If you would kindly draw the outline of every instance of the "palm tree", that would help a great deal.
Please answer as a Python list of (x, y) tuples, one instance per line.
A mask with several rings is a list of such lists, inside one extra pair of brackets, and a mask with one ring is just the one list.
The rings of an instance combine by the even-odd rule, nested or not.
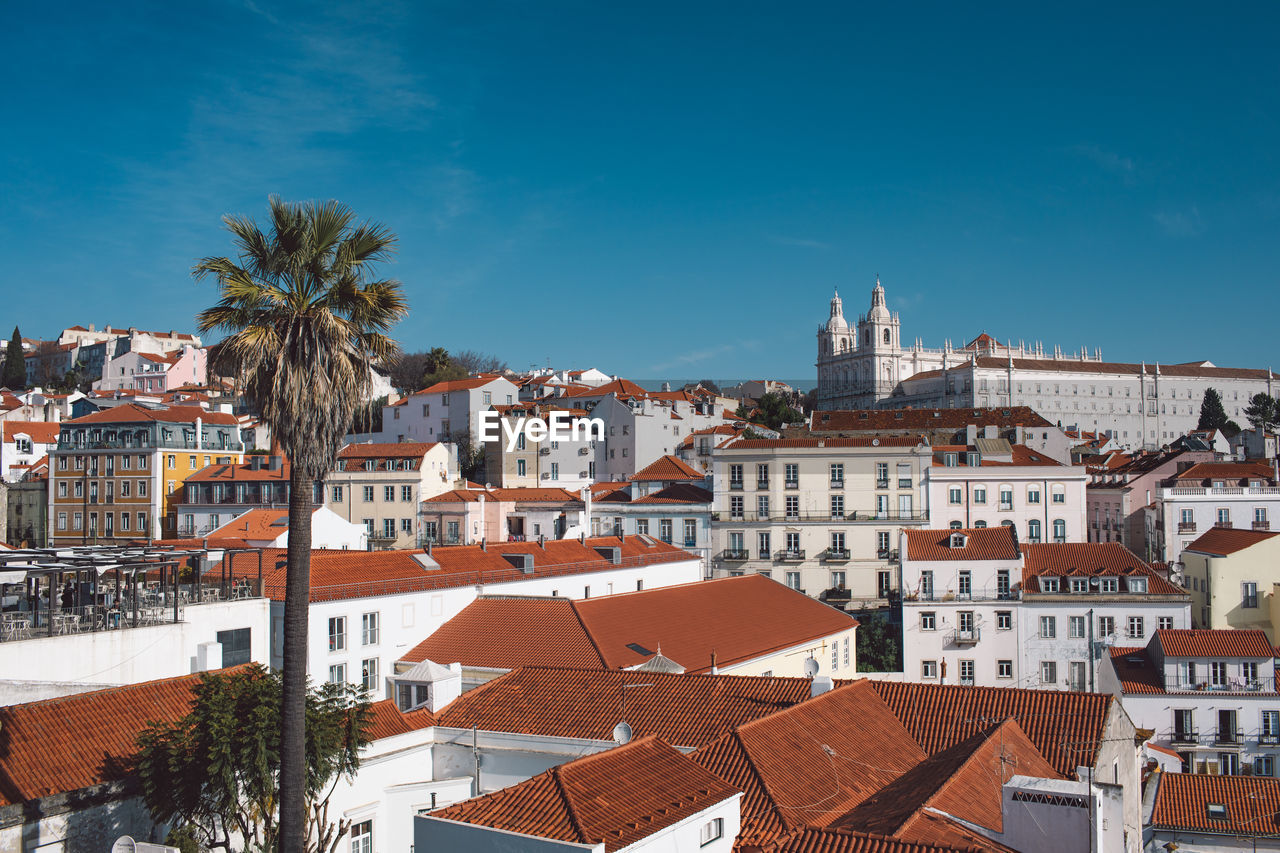
[(208, 257), (197, 262), (192, 273), (198, 281), (213, 276), (221, 294), (218, 303), (198, 314), (200, 332), (225, 332), (214, 359), (218, 371), (237, 380), (247, 401), (254, 406), (291, 463), (289, 529), (283, 635), (283, 677), (279, 823), (280, 853), (304, 853), (306, 842), (305, 704), (311, 527), (314, 486), (331, 468), (354, 411), (368, 384), (371, 364), (390, 362), (398, 347), (386, 332), (408, 312), (400, 282), (374, 279), (372, 266), (389, 258), (397, 237), (378, 223), (355, 224), (351, 209), (336, 202), (298, 204), (269, 199), (270, 227), (264, 234), (252, 219), (241, 216), (223, 216), (239, 257)]

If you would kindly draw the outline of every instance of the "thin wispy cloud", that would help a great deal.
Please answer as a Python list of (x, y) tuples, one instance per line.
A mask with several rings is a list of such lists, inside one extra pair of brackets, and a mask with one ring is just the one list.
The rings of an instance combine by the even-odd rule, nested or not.
[(1206, 226), (1200, 215), (1196, 205), (1192, 205), (1184, 210), (1163, 210), (1156, 212), (1153, 216), (1156, 223), (1168, 236), (1182, 238), (1198, 237), (1205, 232)]
[(1131, 184), (1135, 177), (1135, 163), (1132, 158), (1101, 147), (1095, 144), (1077, 144), (1071, 149), (1074, 154), (1087, 160), (1109, 173), (1122, 177), (1127, 184)]
[(676, 355), (669, 360), (661, 363), (649, 366), (646, 371), (654, 374), (701, 363), (716, 357), (728, 354), (738, 348), (738, 344), (726, 344), (720, 346), (696, 350)]
[(767, 239), (771, 242), (778, 245), (795, 247), (821, 249), (827, 249), (831, 248), (829, 243), (807, 238), (802, 238), (780, 235), (768, 235)]

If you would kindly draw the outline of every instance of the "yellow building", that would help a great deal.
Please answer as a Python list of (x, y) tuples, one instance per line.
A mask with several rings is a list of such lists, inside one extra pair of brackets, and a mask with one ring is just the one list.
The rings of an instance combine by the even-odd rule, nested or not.
[(244, 453), (237, 420), (231, 415), (183, 405), (153, 410), (131, 403), (100, 410), (61, 424), (57, 448), (50, 451), (49, 533), (53, 546), (95, 543), (119, 543), (131, 540), (172, 537), (176, 528), (176, 504), (187, 476), (219, 460), (241, 461)]
[(1184, 583), (1192, 598), (1192, 621), (1196, 628), (1259, 629), (1265, 631), (1273, 645), (1277, 640), (1273, 626), (1280, 618), (1280, 602), (1275, 594), (1274, 587), (1280, 562), (1280, 533), (1261, 530), (1217, 527), (1208, 530), (1183, 550)]

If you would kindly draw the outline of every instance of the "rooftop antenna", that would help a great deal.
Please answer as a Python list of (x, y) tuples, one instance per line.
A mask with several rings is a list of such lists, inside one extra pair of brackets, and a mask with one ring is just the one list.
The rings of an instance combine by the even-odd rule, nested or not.
[(807, 678), (812, 679), (818, 674), (820, 667), (817, 661), (811, 656), (806, 658), (803, 664), (803, 670)]

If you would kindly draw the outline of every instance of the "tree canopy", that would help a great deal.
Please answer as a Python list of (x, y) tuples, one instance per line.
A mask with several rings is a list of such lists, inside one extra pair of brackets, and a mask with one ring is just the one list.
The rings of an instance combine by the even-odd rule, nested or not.
[[(1220, 394), (1214, 388), (1210, 388), (1205, 391), (1200, 409), (1197, 430), (1222, 430), (1225, 434), (1232, 424), (1225, 411)], [(1235, 432), (1239, 431), (1237, 426)]]
[(451, 355), (445, 348), (436, 347), (425, 351), (408, 352), (401, 355), (391, 367), (390, 376), (393, 385), (401, 392), (412, 393), (421, 390), (439, 382), (462, 379), (475, 374), (486, 372), (500, 373), (508, 369), (507, 363), (495, 356), (471, 350), (463, 350)]
[(1248, 406), (1243, 410), (1248, 421), (1253, 428), (1259, 428), (1270, 431), (1275, 429), (1280, 423), (1280, 400), (1265, 393), (1260, 392), (1252, 397)]
[[(804, 416), (789, 405), (782, 395), (771, 392), (763, 395), (757, 400), (758, 422), (767, 427), (776, 430), (781, 428), (783, 424), (798, 423), (805, 421)], [(745, 417), (749, 414), (744, 407), (740, 407), (737, 413), (740, 417)]]
[(25, 360), (19, 328), (16, 325), (6, 350), (0, 382), (5, 387), (12, 391), (24, 390), (26, 386), (26, 373)]
[[(208, 850), (273, 849), (278, 840), (278, 801), (282, 686), (280, 675), (253, 663), (240, 669), (201, 675), (190, 712), (178, 721), (152, 724), (139, 735), (135, 762), (147, 807), (158, 824), (178, 824)], [(369, 743), (370, 707), (357, 687), (327, 682), (308, 690), (306, 697), (306, 762), (303, 787), (307, 810), (307, 849), (313, 853), (333, 853), (351, 824), (346, 818), (332, 821), (328, 817), (328, 799), (339, 778), (352, 778), (359, 766), (359, 750)]]

